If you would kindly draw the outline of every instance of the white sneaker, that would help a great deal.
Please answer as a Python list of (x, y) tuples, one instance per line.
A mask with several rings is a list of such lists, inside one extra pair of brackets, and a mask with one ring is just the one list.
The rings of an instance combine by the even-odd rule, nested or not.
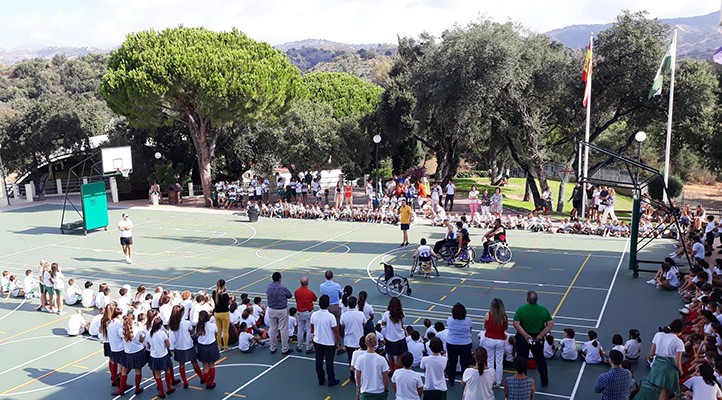
[(126, 261), (128, 264), (132, 264), (133, 263), (131, 258), (129, 256), (126, 260)]
[(651, 279), (647, 281), (647, 284), (654, 285), (656, 284), (656, 280), (655, 279)]

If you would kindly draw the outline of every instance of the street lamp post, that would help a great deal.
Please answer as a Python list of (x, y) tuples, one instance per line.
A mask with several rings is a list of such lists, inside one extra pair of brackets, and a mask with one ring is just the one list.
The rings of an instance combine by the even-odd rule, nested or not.
[(2, 144), (0, 144), (0, 174), (2, 178), (2, 192), (6, 199), (8, 207), (9, 206), (11, 205), (9, 198), (9, 196), (7, 190), (6, 177), (5, 168), (2, 159), (1, 152), (2, 148)]
[(372, 140), (375, 144), (375, 162), (376, 178), (375, 176), (376, 182), (376, 193), (380, 193), (379, 170), (379, 164), (378, 153), (379, 143), (380, 143), (382, 139), (380, 135), (376, 134), (377, 135), (374, 135)]
[[(638, 161), (641, 165), (641, 148), (642, 142), (646, 140), (646, 138), (647, 134), (643, 131), (638, 131), (635, 135), (635, 139), (638, 143)], [(639, 188), (639, 168), (637, 168), (635, 181), (636, 179), (635, 185), (637, 185), (638, 189), (638, 195), (641, 199), (641, 188)]]

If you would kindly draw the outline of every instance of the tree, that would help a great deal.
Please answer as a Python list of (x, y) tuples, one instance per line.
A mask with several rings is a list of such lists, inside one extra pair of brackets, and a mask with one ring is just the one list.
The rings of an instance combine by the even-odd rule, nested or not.
[(181, 27), (158, 32), (151, 30), (128, 35), (125, 41), (111, 56), (101, 87), (101, 92), (111, 109), (127, 118), (133, 126), (150, 127), (179, 122), (187, 127), (195, 148), (203, 192), (208, 206), (211, 192), (211, 165), (220, 135), (229, 132), (227, 128), (234, 122), (246, 125), (270, 119), (283, 113), (299, 90), (300, 72), (289, 61), (287, 57), (267, 44), (255, 41), (235, 29), (230, 32), (214, 32), (201, 28), (188, 28)]
[[(7, 150), (5, 154), (10, 156), (6, 160), (10, 169), (17, 171), (34, 171), (38, 174), (32, 178), (36, 180), (39, 196), (43, 196), (47, 179), (53, 177), (53, 171), (52, 167), (55, 156), (65, 153), (72, 153), (88, 146), (89, 132), (83, 129), (81, 120), (76, 111), (76, 104), (65, 96), (53, 95), (40, 98), (27, 110), (9, 122), (5, 128)], [(37, 170), (43, 166), (47, 166), (47, 172)]]
[(363, 80), (347, 73), (339, 72), (315, 72), (304, 75), (302, 79), (304, 98), (316, 103), (325, 103), (332, 107), (336, 119), (342, 119), (347, 117), (360, 118), (370, 114), (375, 111), (383, 91), (381, 87)]

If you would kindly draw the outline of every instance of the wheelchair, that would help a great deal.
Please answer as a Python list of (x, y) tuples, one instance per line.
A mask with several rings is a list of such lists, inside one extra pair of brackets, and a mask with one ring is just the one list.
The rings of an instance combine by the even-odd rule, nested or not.
[(512, 251), (505, 239), (496, 242), (489, 245), (489, 252), (498, 263), (503, 264), (508, 263), (512, 258)]
[(418, 256), (414, 258), (410, 273), (410, 277), (412, 277), (416, 274), (423, 274), (425, 278), (431, 275), (439, 276), (439, 272), (437, 268), (436, 263), (433, 257), (430, 257), (428, 261), (420, 261)]
[(389, 295), (394, 297), (398, 297), (402, 295), (410, 295), (412, 291), (409, 285), (408, 278), (395, 274), (394, 269), (392, 265), (381, 261), (380, 265), (383, 265), (384, 271), (382, 275), (377, 280), (377, 290), (384, 295)]
[(469, 266), (469, 264), (474, 263), (476, 258), (476, 252), (474, 248), (467, 244), (466, 251), (463, 251), (456, 257), (458, 247), (455, 243), (452, 245), (444, 245), (439, 252), (439, 256), (446, 261), (447, 265), (453, 266), (457, 268), (464, 268)]

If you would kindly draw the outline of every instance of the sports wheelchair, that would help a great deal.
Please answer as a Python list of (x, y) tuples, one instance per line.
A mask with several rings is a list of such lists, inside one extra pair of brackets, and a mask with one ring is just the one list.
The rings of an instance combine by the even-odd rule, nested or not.
[(476, 250), (470, 245), (466, 244), (466, 251), (462, 251), (456, 258), (456, 254), (459, 246), (455, 242), (454, 244), (446, 245), (441, 248), (438, 255), (449, 265), (458, 268), (468, 267), (470, 263), (474, 263), (476, 258)]
[(436, 263), (433, 257), (429, 257), (429, 261), (420, 261), (419, 256), (415, 256), (413, 262), (410, 273), (410, 277), (412, 277), (416, 274), (423, 274), (425, 278), (431, 275), (439, 276), (439, 272), (437, 268)]
[[(502, 235), (499, 241), (490, 244), (488, 249), (489, 253), (498, 263), (503, 264), (508, 263), (512, 258), (512, 251), (508, 245), (505, 235)], [(480, 261), (485, 262), (489, 262), (493, 259), (488, 258), (484, 260), (483, 255)]]
[(412, 291), (409, 285), (408, 278), (395, 274), (393, 265), (383, 262), (379, 264), (384, 266), (384, 273), (376, 280), (378, 291), (383, 294), (398, 297), (402, 295), (410, 295)]

